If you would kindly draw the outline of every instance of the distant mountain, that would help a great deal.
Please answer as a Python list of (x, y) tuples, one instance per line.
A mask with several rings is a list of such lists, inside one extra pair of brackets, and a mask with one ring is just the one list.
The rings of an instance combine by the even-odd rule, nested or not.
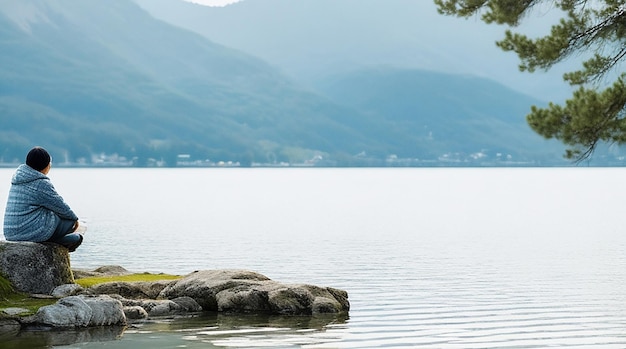
[(525, 120), (529, 105), (540, 105), (542, 102), (514, 91), (490, 80), (469, 76), (452, 75), (426, 71), (382, 67), (360, 70), (331, 78), (319, 83), (318, 89), (335, 102), (362, 112), (370, 118), (385, 120), (389, 126), (388, 135), (384, 138), (393, 143), (405, 143), (398, 157), (415, 156), (417, 150), (419, 157), (427, 159), (434, 158), (452, 160), (487, 156), (490, 160), (507, 161), (527, 161), (531, 159), (552, 162), (562, 153), (562, 146), (554, 142), (545, 141), (531, 130)]
[(155, 19), (131, 0), (9, 0), (0, 3), (0, 163), (20, 161), (32, 145), (42, 145), (52, 150), (56, 165), (64, 162), (93, 164), (103, 159), (125, 159), (138, 166), (164, 163), (171, 166), (182, 159), (187, 163), (207, 160), (240, 162), (243, 166), (255, 163), (279, 163), (302, 164), (314, 158), (318, 165), (429, 165), (447, 162), (473, 164), (504, 164), (508, 161), (539, 164), (559, 162), (562, 150), (531, 132), (523, 121), (529, 105), (537, 101), (488, 80), (413, 70), (385, 69), (364, 70), (321, 81), (318, 85), (305, 88), (273, 66), (244, 52), (217, 44), (198, 34)]
[[(389, 65), (401, 68), (431, 70), (453, 74), (474, 75), (494, 80), (508, 87), (546, 101), (563, 99), (571, 94), (571, 87), (562, 81), (562, 73), (577, 66), (575, 62), (563, 62), (549, 72), (523, 73), (518, 72), (519, 61), (515, 55), (504, 53), (494, 43), (504, 37), (504, 29), (497, 25), (488, 25), (476, 18), (467, 20), (439, 15), (432, 0), (246, 0), (224, 7), (207, 7), (179, 0), (134, 0), (157, 18), (201, 34), (215, 42), (244, 51), (261, 58), (300, 81), (313, 82), (320, 78), (354, 69), (380, 65)], [(533, 37), (548, 31), (558, 18), (558, 11), (538, 7), (519, 28)]]
[(0, 3), (0, 122), (0, 160), (9, 161), (22, 155), (33, 144), (50, 145), (57, 153), (66, 154), (73, 160), (102, 152), (123, 154), (128, 157), (138, 157), (142, 163), (148, 158), (169, 157), (170, 163), (177, 154), (190, 154), (197, 159), (252, 161), (280, 160), (297, 162), (312, 157), (313, 153), (358, 152), (375, 144), (358, 118), (352, 113), (302, 89), (261, 60), (213, 43), (198, 35), (154, 19), (131, 1), (12, 0)]

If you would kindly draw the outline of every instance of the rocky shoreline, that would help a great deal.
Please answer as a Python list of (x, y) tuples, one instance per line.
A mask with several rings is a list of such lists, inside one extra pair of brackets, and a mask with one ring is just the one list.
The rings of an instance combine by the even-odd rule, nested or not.
[(90, 287), (82, 287), (74, 280), (97, 276), (119, 276), (132, 274), (120, 266), (106, 266), (93, 270), (70, 270), (68, 251), (59, 246), (33, 243), (0, 242), (0, 276), (8, 280), (15, 290), (35, 297), (57, 299), (56, 303), (40, 307), (33, 315), (28, 310), (17, 307), (0, 308), (0, 338), (26, 330), (35, 329), (70, 330), (84, 328), (123, 328), (131, 324), (162, 317), (189, 316), (210, 312), (227, 314), (258, 313), (280, 316), (332, 314), (347, 314), (350, 307), (347, 292), (339, 289), (305, 284), (285, 284), (272, 280), (262, 274), (246, 270), (209, 270), (197, 271), (173, 280), (166, 280), (133, 282), (115, 281), (96, 284)]

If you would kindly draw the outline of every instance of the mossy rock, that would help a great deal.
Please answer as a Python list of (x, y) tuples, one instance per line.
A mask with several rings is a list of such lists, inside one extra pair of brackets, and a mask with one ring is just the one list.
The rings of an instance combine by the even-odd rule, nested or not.
[(0, 275), (9, 281), (15, 291), (31, 294), (50, 294), (55, 287), (65, 284), (74, 283), (74, 279), (70, 267), (69, 254), (67, 249), (55, 244), (51, 244), (28, 242), (3, 242), (0, 242)]

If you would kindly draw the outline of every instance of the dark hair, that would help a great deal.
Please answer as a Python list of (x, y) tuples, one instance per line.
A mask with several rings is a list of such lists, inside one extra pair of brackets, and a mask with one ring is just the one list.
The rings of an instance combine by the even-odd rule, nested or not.
[(38, 171), (42, 171), (44, 169), (50, 164), (51, 158), (48, 152), (44, 148), (40, 147), (35, 147), (28, 152), (26, 159), (26, 165)]

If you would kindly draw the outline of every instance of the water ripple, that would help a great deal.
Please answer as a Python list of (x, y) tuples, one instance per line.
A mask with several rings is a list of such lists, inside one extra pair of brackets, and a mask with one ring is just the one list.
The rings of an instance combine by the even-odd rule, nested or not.
[[(146, 334), (127, 332), (118, 347), (150, 342), (146, 347), (227, 348), (549, 348), (626, 348), (626, 234), (622, 234), (626, 169), (458, 169), (348, 170), (334, 169), (273, 171), (242, 170), (234, 171), (134, 171), (81, 172), (82, 183), (70, 170), (55, 172), (55, 181), (82, 215), (91, 218), (87, 242), (71, 258), (80, 267), (120, 264), (131, 270), (183, 273), (199, 269), (242, 268), (258, 271), (277, 281), (326, 285), (348, 290), (352, 307), (348, 318), (308, 322), (298, 319), (209, 318), (199, 325), (185, 323), (181, 329), (162, 328), (152, 331), (153, 341)], [(120, 178), (124, 179), (125, 186), (119, 191)], [(89, 342), (79, 348), (98, 346)]]

